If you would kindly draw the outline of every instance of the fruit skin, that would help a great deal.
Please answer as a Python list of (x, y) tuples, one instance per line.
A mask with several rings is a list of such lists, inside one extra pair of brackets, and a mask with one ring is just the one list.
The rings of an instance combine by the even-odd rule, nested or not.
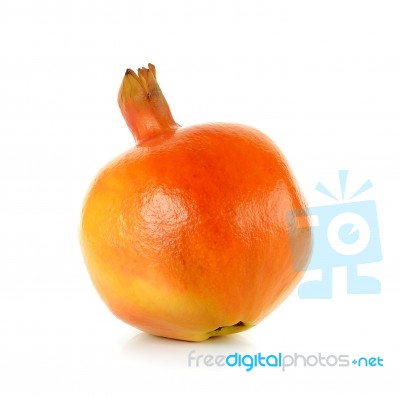
[[(116, 158), (101, 170), (91, 186), (84, 202), (80, 234), (81, 247), (90, 276), (101, 297), (115, 315), (124, 321), (150, 334), (189, 341), (202, 341), (210, 337), (243, 331), (257, 324), (286, 297), (299, 281), (308, 262), (311, 250), (311, 235), (305, 202), (283, 155), (268, 137), (256, 129), (238, 124), (215, 123), (183, 128), (175, 122), (155, 78), (155, 67), (149, 64), (149, 69), (141, 68), (137, 75), (128, 68), (119, 95), (119, 106), (137, 142), (137, 146)], [(293, 210), (305, 216), (296, 219)]]

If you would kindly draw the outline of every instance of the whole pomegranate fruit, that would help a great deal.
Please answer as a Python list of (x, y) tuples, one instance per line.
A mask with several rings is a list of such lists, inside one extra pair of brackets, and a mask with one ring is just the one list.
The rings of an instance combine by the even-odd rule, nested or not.
[(106, 304), (117, 317), (134, 326), (151, 334), (182, 340), (199, 341), (215, 336), (240, 332), (257, 324), (285, 298), (301, 278), (311, 252), (311, 235), (306, 213), (302, 225), (297, 225), (294, 211), (307, 207), (286, 161), (272, 140), (254, 128), (237, 124), (215, 123), (182, 128), (174, 121), (167, 103), (157, 83), (155, 67), (149, 63), (148, 68), (140, 68), (137, 74), (128, 69), (123, 80), (118, 99), (122, 113), (138, 145), (112, 161), (101, 170), (89, 190), (83, 208), (80, 238), (85, 261), (93, 283)]

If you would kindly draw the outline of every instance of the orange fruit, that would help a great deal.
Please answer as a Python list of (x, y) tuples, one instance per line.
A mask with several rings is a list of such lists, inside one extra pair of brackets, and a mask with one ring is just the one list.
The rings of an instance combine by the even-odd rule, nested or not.
[(80, 237), (85, 262), (95, 287), (112, 312), (123, 321), (151, 334), (182, 340), (199, 341), (215, 336), (243, 331), (257, 324), (285, 298), (300, 280), (311, 252), (311, 233), (306, 213), (300, 226), (294, 212), (307, 206), (284, 157), (272, 140), (254, 128), (237, 124), (215, 123), (181, 128), (173, 119), (167, 103), (157, 83), (154, 65), (149, 65), (149, 69), (141, 68), (137, 74), (128, 69), (119, 93), (119, 106), (138, 144), (112, 161), (100, 171), (89, 190), (83, 208)]

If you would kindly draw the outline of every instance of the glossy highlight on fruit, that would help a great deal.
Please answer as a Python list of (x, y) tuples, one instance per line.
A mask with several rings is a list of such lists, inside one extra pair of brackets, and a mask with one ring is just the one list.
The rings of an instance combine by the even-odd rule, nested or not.
[(216, 336), (243, 331), (256, 325), (287, 297), (302, 277), (311, 252), (311, 234), (307, 213), (300, 217), (293, 215), (307, 207), (285, 158), (272, 140), (256, 129), (239, 124), (215, 123), (184, 127), (177, 124), (157, 83), (155, 67), (149, 63), (148, 68), (140, 68), (137, 73), (127, 69), (119, 93), (118, 102), (123, 115), (136, 141), (136, 146), (114, 159), (101, 170), (90, 187), (83, 206), (80, 241), (88, 271), (98, 292), (111, 311), (122, 320), (150, 334), (181, 340), (200, 341)]

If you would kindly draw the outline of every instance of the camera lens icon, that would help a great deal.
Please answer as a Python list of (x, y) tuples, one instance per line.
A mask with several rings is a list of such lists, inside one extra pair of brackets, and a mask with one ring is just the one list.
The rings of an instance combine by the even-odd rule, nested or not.
[[(307, 299), (330, 299), (332, 295), (332, 271), (334, 267), (347, 267), (347, 290), (349, 294), (368, 294), (380, 292), (380, 282), (373, 277), (359, 276), (357, 271), (358, 265), (382, 261), (382, 257), (375, 201), (365, 201), (345, 203), (308, 208), (307, 212), (311, 221), (311, 229), (313, 237), (313, 250), (307, 270), (321, 270), (322, 280), (303, 282), (299, 287), (299, 297)], [(299, 220), (304, 217), (305, 209), (290, 214)], [(295, 221), (296, 228), (302, 226), (305, 222)], [(291, 250), (294, 256), (296, 247), (293, 240), (293, 248), (291, 243)]]
[(330, 221), (327, 231), (327, 238), (329, 243), (333, 250), (342, 255), (347, 256), (357, 255), (365, 249), (370, 241), (371, 234), (368, 222), (359, 214), (352, 212), (346, 212), (338, 215)]
[(308, 268), (309, 270), (333, 267), (353, 265), (376, 262), (380, 261), (382, 257), (381, 252), (376, 206), (374, 201), (370, 200), (368, 201), (354, 202), (308, 208), (307, 211), (312, 220), (312, 224), (311, 228), (313, 236), (313, 251)]

